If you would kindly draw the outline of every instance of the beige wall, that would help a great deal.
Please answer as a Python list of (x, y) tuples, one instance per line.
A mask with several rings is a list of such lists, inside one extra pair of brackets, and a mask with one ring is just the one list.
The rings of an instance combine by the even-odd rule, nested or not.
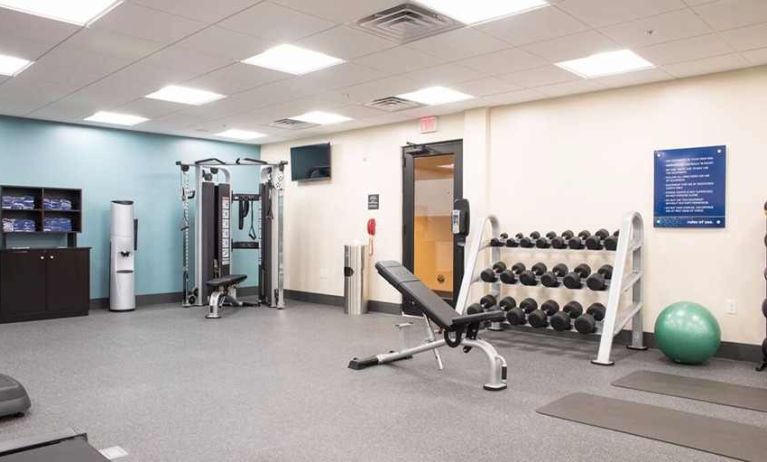
[[(645, 329), (651, 331), (657, 313), (665, 306), (677, 300), (694, 300), (709, 307), (722, 324), (724, 340), (756, 344), (764, 338), (764, 320), (759, 309), (764, 295), (763, 203), (767, 197), (767, 133), (764, 114), (767, 102), (767, 67), (498, 108), (471, 110), (464, 114), (440, 118), (440, 132), (426, 136), (418, 135), (416, 122), (359, 130), (297, 142), (263, 146), (262, 155), (265, 159), (288, 158), (290, 146), (330, 140), (333, 145), (333, 179), (326, 184), (288, 185), (286, 204), (286, 278), (288, 289), (342, 295), (342, 243), (365, 238), (364, 226), (369, 216), (379, 219), (376, 259), (401, 259), (401, 181), (400, 146), (407, 141), (422, 142), (464, 138), (464, 193), (472, 202), (474, 224), (485, 211), (497, 214), (506, 231), (540, 231), (605, 227), (616, 229), (624, 212), (637, 209), (646, 219)], [(723, 230), (656, 230), (652, 228), (653, 176), (652, 154), (655, 149), (699, 146), (722, 144), (728, 145), (727, 228)], [(398, 302), (400, 297), (379, 278), (372, 277), (371, 299)], [(366, 194), (381, 193), (381, 211), (366, 211)], [(737, 314), (726, 314), (726, 300), (735, 300)]]
[[(285, 197), (285, 287), (294, 290), (335, 295), (343, 295), (343, 245), (354, 240), (367, 241), (366, 225), (369, 218), (377, 219), (377, 233), (374, 260), (402, 260), (402, 183), (401, 148), (407, 142), (422, 143), (463, 138), (463, 114), (440, 117), (440, 129), (437, 133), (421, 135), (416, 121), (339, 133), (317, 138), (262, 146), (261, 158), (265, 160), (289, 159), (290, 147), (329, 141), (332, 146), (332, 180), (300, 184), (288, 180)], [(379, 277), (370, 277), (369, 297), (374, 300), (397, 303), (401, 301), (400, 295)], [(380, 194), (380, 210), (367, 210), (367, 194)]]

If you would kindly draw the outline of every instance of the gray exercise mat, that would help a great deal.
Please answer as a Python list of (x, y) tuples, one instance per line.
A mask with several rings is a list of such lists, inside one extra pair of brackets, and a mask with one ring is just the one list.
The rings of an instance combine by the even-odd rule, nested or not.
[(763, 461), (767, 456), (767, 430), (759, 427), (671, 409), (582, 393), (574, 393), (538, 409), (538, 413), (567, 420), (648, 438), (736, 459), (748, 461)]
[(693, 378), (649, 371), (637, 371), (612, 383), (614, 386), (707, 402), (758, 411), (767, 412), (767, 389), (761, 388), (737, 385), (704, 379)]

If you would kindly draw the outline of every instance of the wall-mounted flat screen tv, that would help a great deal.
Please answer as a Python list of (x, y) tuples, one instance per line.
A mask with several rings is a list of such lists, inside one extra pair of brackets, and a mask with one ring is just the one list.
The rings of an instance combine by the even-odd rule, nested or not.
[(331, 176), (331, 148), (330, 143), (310, 145), (291, 148), (291, 162), (290, 166), (292, 174), (292, 181), (303, 181), (329, 179)]

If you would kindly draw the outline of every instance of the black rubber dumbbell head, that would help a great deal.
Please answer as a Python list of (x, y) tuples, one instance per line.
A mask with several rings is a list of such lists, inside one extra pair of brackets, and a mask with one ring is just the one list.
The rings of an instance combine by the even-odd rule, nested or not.
[(580, 264), (571, 272), (566, 275), (563, 279), (563, 283), (567, 288), (572, 289), (580, 289), (584, 286), (582, 280), (588, 277), (591, 273), (591, 269), (588, 265), (584, 264)]
[(507, 267), (505, 263), (501, 261), (497, 261), (499, 262), (494, 263), (492, 267), (492, 268), (496, 273), (500, 273), (505, 270), (507, 269)]
[(525, 313), (528, 314), (537, 309), (538, 305), (537, 301), (531, 298), (526, 298), (520, 302), (519, 307), (524, 310)]
[(575, 236), (574, 235), (573, 231), (569, 230), (565, 230), (560, 236), (566, 240), (568, 240)]
[(533, 273), (535, 273), (536, 276), (540, 276), (547, 272), (547, 268), (545, 264), (539, 262), (534, 265), (531, 269)]
[(767, 319), (767, 299), (765, 299), (762, 304), (762, 313)]
[(557, 236), (551, 240), (551, 247), (558, 250), (565, 249), (568, 247), (568, 243), (569, 239), (567, 239), (561, 236)]
[(517, 275), (511, 270), (506, 270), (499, 275), (499, 277), (502, 283), (507, 284), (516, 284), (517, 282)]
[(523, 248), (534, 248), (536, 243), (537, 238), (533, 238), (529, 236), (525, 236), (519, 240), (519, 246)]
[(493, 295), (489, 294), (484, 296), (480, 299), (480, 305), (486, 310), (496, 305), (497, 303), (497, 298)]
[(541, 233), (537, 231), (532, 231), (534, 232), (530, 233), (530, 237), (534, 240), (536, 240), (540, 238), (541, 237)]
[(551, 316), (560, 311), (560, 306), (556, 301), (552, 300), (548, 300), (541, 305), (541, 309), (547, 316)]
[(502, 247), (506, 245), (506, 243), (502, 240), (500, 238), (494, 237), (490, 239), (490, 246), (493, 247)]
[(562, 312), (567, 313), (570, 318), (575, 319), (583, 314), (583, 308), (582, 304), (576, 301), (572, 301), (563, 306)]
[(545, 249), (550, 248), (551, 246), (551, 240), (546, 237), (542, 237), (536, 240), (536, 248)]
[(610, 232), (606, 229), (600, 229), (593, 234), (598, 237), (603, 240), (609, 236), (610, 236)]
[(507, 321), (512, 325), (524, 325), (527, 321), (527, 317), (525, 311), (520, 307), (516, 307), (511, 309), (507, 313)]
[(505, 243), (506, 247), (515, 248), (519, 247), (519, 240), (515, 238), (508, 238)]
[(551, 271), (544, 273), (541, 277), (541, 282), (545, 287), (554, 288), (560, 285), (559, 279), (565, 276), (569, 271), (566, 265), (562, 264), (558, 264), (553, 267)]
[(559, 311), (549, 318), (549, 322), (551, 326), (554, 330), (559, 332), (571, 330), (572, 326), (572, 322), (571, 318), (568, 313), (563, 312), (565, 311)]
[(511, 309), (516, 307), (517, 305), (516, 301), (513, 297), (509, 296), (505, 296), (499, 303), (499, 305), (504, 311), (508, 311)]
[(596, 234), (589, 237), (585, 240), (585, 245), (587, 249), (592, 250), (600, 250), (604, 249), (603, 240)]
[(539, 283), (535, 273), (531, 270), (527, 270), (522, 272), (519, 276), (519, 280), (523, 285), (528, 286), (535, 286)]
[(617, 250), (617, 248), (619, 237), (614, 235), (606, 238), (603, 242), (604, 247), (606, 250), (613, 251)]
[(586, 282), (588, 288), (595, 291), (603, 291), (607, 289), (608, 285), (607, 281), (611, 280), (612, 276), (613, 268), (611, 265), (604, 265), (599, 268), (598, 272), (589, 276)]
[(497, 275), (495, 271), (494, 271), (490, 268), (486, 268), (480, 272), (480, 279), (484, 282), (489, 283), (493, 283), (497, 281)]
[(468, 314), (476, 314), (481, 313), (484, 311), (480, 305), (476, 303), (467, 307), (466, 312)]

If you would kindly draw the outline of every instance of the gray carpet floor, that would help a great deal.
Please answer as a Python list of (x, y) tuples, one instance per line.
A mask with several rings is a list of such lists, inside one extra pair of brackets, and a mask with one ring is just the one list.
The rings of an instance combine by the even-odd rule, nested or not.
[[(463, 354), (459, 349), (442, 351), (447, 370), (438, 372), (431, 354), (386, 366), (356, 372), (345, 367), (352, 356), (365, 356), (397, 347), (398, 337), (393, 325), (401, 318), (379, 314), (348, 318), (338, 308), (293, 302), (283, 311), (254, 308), (226, 312), (224, 320), (203, 320), (204, 310), (162, 305), (122, 314), (94, 311), (89, 317), (0, 325), (0, 370), (22, 381), (33, 399), (33, 408), (25, 418), (0, 420), (0, 440), (73, 428), (86, 432), (97, 449), (118, 445), (130, 452), (123, 462), (236, 461), (639, 461), (722, 460), (715, 456), (667, 444), (538, 415), (535, 409), (576, 390), (709, 415), (767, 428), (767, 419), (763, 413), (612, 387), (609, 383), (635, 370), (646, 369), (755, 386), (766, 386), (767, 376), (754, 372), (752, 364), (717, 359), (702, 368), (671, 365), (658, 351), (632, 352), (616, 346), (615, 367), (597, 367), (588, 362), (596, 350), (596, 343), (518, 332), (488, 332), (483, 336), (493, 342), (509, 363), (509, 390), (493, 393), (482, 390), (486, 364), (480, 353)], [(423, 339), (421, 326), (415, 326), (410, 334), (414, 342)]]

